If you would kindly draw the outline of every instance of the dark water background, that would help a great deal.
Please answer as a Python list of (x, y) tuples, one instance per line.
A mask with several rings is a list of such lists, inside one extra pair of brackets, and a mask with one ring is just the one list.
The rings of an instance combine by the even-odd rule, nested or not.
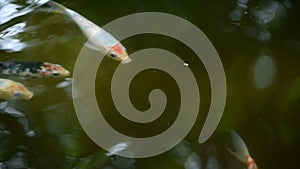
[[(261, 169), (298, 168), (300, 134), (299, 130), (300, 94), (300, 11), (300, 3), (296, 1), (250, 0), (240, 19), (239, 13), (233, 14), (238, 1), (196, 0), (163, 0), (157, 1), (121, 0), (66, 0), (59, 2), (83, 15), (98, 25), (103, 25), (122, 16), (138, 12), (152, 11), (170, 13), (186, 19), (200, 28), (212, 42), (220, 55), (226, 74), (228, 90), (227, 101), (223, 117), (215, 135), (202, 145), (196, 142), (210, 105), (210, 87), (208, 76), (202, 63), (188, 47), (174, 39), (163, 36), (146, 34), (128, 38), (122, 42), (130, 53), (144, 48), (155, 47), (172, 51), (188, 62), (198, 81), (201, 95), (201, 105), (198, 119), (191, 132), (179, 146), (164, 154), (146, 159), (126, 159), (119, 157), (106, 157), (106, 152), (93, 143), (86, 135), (79, 125), (73, 106), (71, 91), (71, 79), (27, 79), (11, 78), (24, 84), (36, 94), (30, 101), (17, 101), (1, 102), (0, 125), (0, 168), (37, 168), (41, 169), (54, 168), (164, 168), (168, 169), (183, 168), (187, 158), (193, 151), (201, 160), (202, 168), (216, 168), (240, 169), (245, 167), (228, 153), (223, 132), (229, 129), (234, 130), (241, 135), (247, 144), (250, 152)], [(9, 19), (0, 12), (0, 61), (9, 59), (46, 61), (60, 64), (72, 71), (78, 54), (86, 39), (75, 25), (64, 15), (35, 11)], [(106, 100), (110, 94), (110, 81), (118, 62), (106, 58), (101, 68), (102, 76), (96, 79), (98, 104), (105, 107), (107, 120), (117, 129), (124, 133), (141, 137), (154, 135), (163, 131), (175, 120), (178, 109), (178, 88), (173, 80), (162, 71), (147, 70), (138, 74), (132, 82), (131, 98), (137, 108), (146, 109), (149, 105), (145, 100), (150, 89), (159, 88), (165, 91), (171, 106), (167, 107), (166, 114), (152, 124), (141, 126), (131, 123), (119, 117), (110, 100)], [(28, 6), (23, 0), (14, 1), (0, 0), (0, 11), (4, 9), (5, 4), (16, 4)], [(255, 10), (260, 11), (270, 9), (261, 15), (256, 15)]]

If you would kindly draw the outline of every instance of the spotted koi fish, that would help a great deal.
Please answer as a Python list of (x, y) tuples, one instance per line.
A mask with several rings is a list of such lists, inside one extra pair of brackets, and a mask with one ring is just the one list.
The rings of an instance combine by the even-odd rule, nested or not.
[(118, 61), (121, 61), (121, 63), (129, 63), (131, 60), (128, 55), (124, 46), (110, 34), (103, 29), (98, 26), (87, 19), (73, 10), (69, 9), (58, 3), (53, 1), (49, 1), (48, 4), (54, 8), (52, 12), (62, 13), (66, 15), (72, 19), (79, 27), (83, 33), (88, 39), (86, 46), (90, 48), (98, 51), (102, 54), (106, 54), (106, 56), (107, 56)]
[(230, 148), (227, 148), (228, 151), (239, 160), (246, 165), (247, 165), (247, 169), (258, 169), (258, 168), (254, 160), (250, 155), (247, 147), (245, 143), (241, 137), (235, 132), (234, 131), (230, 131), (231, 139), (232, 139), (232, 143), (233, 147), (235, 150), (231, 150)]
[(12, 60), (8, 61), (0, 62), (0, 71), (2, 74), (9, 75), (27, 77), (36, 77), (40, 78), (47, 77), (66, 77), (70, 75), (70, 72), (61, 66), (57, 64), (54, 64), (46, 62), (37, 62), (27, 61), (29, 62), (23, 61), (19, 61)]
[(16, 100), (23, 99), (28, 100), (32, 98), (33, 94), (31, 91), (30, 91), (20, 83), (8, 79), (4, 79), (0, 78), (0, 99), (7, 100)]

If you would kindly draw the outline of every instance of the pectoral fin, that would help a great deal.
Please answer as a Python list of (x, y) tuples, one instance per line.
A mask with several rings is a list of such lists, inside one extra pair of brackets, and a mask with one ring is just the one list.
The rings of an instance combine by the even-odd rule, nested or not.
[(100, 49), (98, 48), (90, 42), (89, 41), (85, 43), (85, 46), (91, 49), (98, 51), (100, 51)]

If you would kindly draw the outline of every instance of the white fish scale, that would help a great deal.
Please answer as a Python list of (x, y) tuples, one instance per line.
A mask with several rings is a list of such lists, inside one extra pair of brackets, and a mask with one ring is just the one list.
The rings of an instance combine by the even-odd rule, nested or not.
[(103, 52), (106, 52), (113, 46), (119, 43), (113, 36), (98, 26), (91, 22), (81, 15), (74, 11), (66, 8), (65, 11), (65, 12), (79, 27), (92, 44), (101, 51), (106, 50)]
[(9, 86), (9, 81), (8, 81), (4, 79), (0, 79), (0, 89), (3, 88), (5, 88)]

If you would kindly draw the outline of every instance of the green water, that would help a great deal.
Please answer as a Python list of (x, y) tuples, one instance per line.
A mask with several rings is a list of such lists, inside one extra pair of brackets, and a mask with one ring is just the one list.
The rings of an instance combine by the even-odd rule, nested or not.
[[(201, 160), (202, 168), (208, 168), (207, 164), (210, 158), (218, 162), (211, 163), (211, 169), (220, 167), (232, 169), (245, 167), (227, 152), (223, 132), (227, 130), (235, 130), (245, 140), (251, 154), (256, 161), (259, 168), (268, 169), (284, 168), (288, 169), (297, 168), (297, 161), (300, 137), (299, 129), (300, 73), (299, 65), (300, 59), (300, 22), (299, 3), (292, 1), (290, 6), (284, 1), (275, 1), (283, 4), (284, 12), (276, 13), (276, 18), (268, 24), (260, 24), (256, 22), (247, 14), (239, 21), (233, 21), (229, 19), (229, 14), (236, 8), (236, 1), (196, 0), (185, 1), (175, 0), (148, 1), (128, 0), (92, 1), (94, 0), (76, 1), (66, 0), (59, 2), (83, 15), (98, 25), (103, 25), (122, 16), (139, 12), (147, 12), (152, 11), (170, 13), (190, 21), (203, 31), (213, 43), (220, 56), (225, 70), (227, 83), (227, 101), (223, 117), (213, 137), (203, 144), (196, 142), (210, 106), (210, 85), (208, 75), (202, 63), (189, 48), (177, 40), (159, 35), (147, 34), (134, 36), (122, 41), (129, 54), (144, 48), (161, 48), (173, 52), (189, 63), (198, 83), (201, 96), (201, 104), (197, 121), (181, 146), (188, 151), (195, 152)], [(119, 157), (106, 157), (105, 151), (92, 142), (82, 129), (79, 123), (74, 110), (70, 85), (61, 84), (70, 82), (70, 79), (24, 79), (8, 77), (24, 84), (36, 94), (30, 101), (9, 101), (7, 107), (11, 107), (25, 114), (27, 117), (15, 117), (6, 114), (4, 108), (0, 111), (0, 167), (3, 163), (9, 163), (10, 168), (36, 168), (40, 169), (65, 168), (78, 168), (82, 169), (93, 168), (148, 168), (175, 169), (184, 168), (184, 162), (187, 157), (179, 147), (158, 156), (142, 159), (126, 159)], [(0, 41), (0, 61), (11, 59), (33, 61), (46, 61), (60, 64), (69, 70), (73, 70), (78, 55), (86, 39), (76, 25), (68, 18), (59, 14), (40, 12), (36, 11), (13, 19), (0, 25), (1, 36), (0, 40), (8, 38), (3, 36), (3, 31), (19, 23), (26, 23), (23, 30), (13, 37), (28, 46), (18, 50), (18, 46), (6, 45), (8, 41)], [(130, 87), (130, 99), (139, 111), (149, 109), (148, 95), (151, 90), (157, 88), (161, 89), (165, 92), (168, 99), (168, 104), (163, 116), (153, 122), (143, 125), (131, 122), (120, 116), (113, 105), (110, 92), (110, 83), (115, 69), (119, 63), (106, 57), (101, 64), (96, 81), (96, 93), (99, 106), (105, 110), (104, 115), (114, 128), (125, 134), (137, 137), (143, 137), (152, 136), (162, 132), (175, 121), (180, 103), (178, 88), (171, 76), (160, 70), (148, 70), (141, 72), (134, 78)], [(253, 9), (272, 2), (271, 0), (250, 0), (247, 7)], [(18, 4), (26, 4), (22, 1), (17, 1)], [(267, 36), (258, 36), (262, 34)]]

